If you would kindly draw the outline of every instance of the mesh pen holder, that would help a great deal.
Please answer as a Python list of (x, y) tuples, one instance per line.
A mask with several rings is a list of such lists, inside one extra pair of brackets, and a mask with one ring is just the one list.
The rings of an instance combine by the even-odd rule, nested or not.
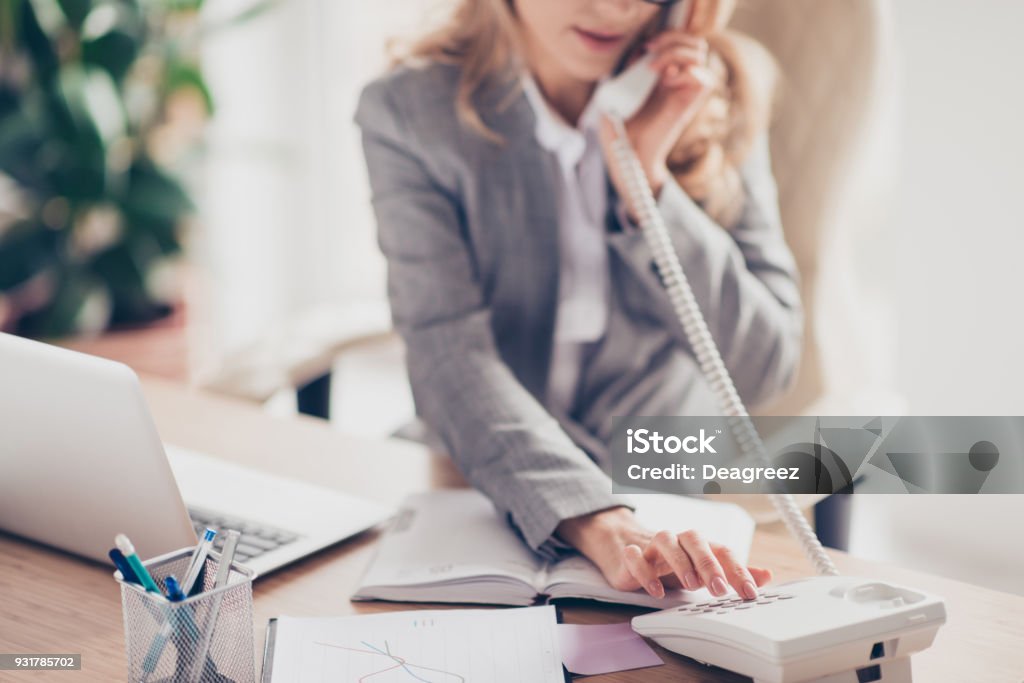
[[(213, 589), (220, 556), (211, 550), (201, 575), (202, 591), (180, 602), (172, 602), (156, 594), (147, 592), (139, 585), (125, 582), (119, 571), (114, 574), (121, 587), (121, 591), (129, 681), (188, 683), (253, 683), (255, 679), (252, 588), (255, 572), (236, 563), (232, 563), (227, 585)], [(186, 548), (143, 562), (155, 582), (164, 590), (166, 577), (172, 575), (183, 581), (194, 548)]]

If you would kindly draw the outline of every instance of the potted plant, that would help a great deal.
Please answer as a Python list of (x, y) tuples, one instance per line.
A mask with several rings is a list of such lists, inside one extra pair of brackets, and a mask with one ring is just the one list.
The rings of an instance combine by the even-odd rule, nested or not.
[[(0, 329), (26, 335), (51, 337), (149, 323), (170, 313), (177, 293), (166, 274), (183, 250), (183, 231), (195, 208), (181, 179), (199, 154), (203, 121), (213, 112), (213, 102), (199, 67), (197, 44), (210, 30), (198, 21), (203, 0), (0, 0)], [(220, 27), (257, 13), (271, 3), (260, 3)]]

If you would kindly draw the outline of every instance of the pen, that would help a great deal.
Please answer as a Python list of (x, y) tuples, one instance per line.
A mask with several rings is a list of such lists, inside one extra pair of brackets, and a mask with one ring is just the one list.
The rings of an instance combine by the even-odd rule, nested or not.
[[(190, 612), (185, 607), (172, 609), (168, 606), (168, 611), (165, 615), (166, 621), (157, 635), (152, 642), (143, 662), (143, 669), (146, 680), (154, 672), (165, 648), (173, 633), (175, 627), (185, 626), (191, 638), (198, 638), (199, 632)], [(173, 602), (178, 602), (183, 600), (187, 597), (173, 575), (168, 575), (164, 580), (167, 590), (169, 599)]]
[[(218, 594), (215, 598), (208, 618), (202, 643), (199, 651), (199, 655), (195, 661), (192, 673), (194, 680), (214, 679), (216, 675), (216, 666), (208, 655), (223, 595)], [(227, 586), (230, 574), (230, 569), (241, 533), (236, 530), (227, 530), (224, 546), (221, 551), (214, 585), (214, 589)]]
[(141, 585), (149, 592), (154, 592), (162, 595), (161, 591), (148, 572), (138, 557), (136, 553), (133, 545), (126, 535), (122, 534), (118, 534), (115, 539), (115, 544), (124, 556), (129, 567), (133, 570)]
[(167, 588), (168, 596), (171, 601), (179, 601), (184, 600), (186, 596), (183, 592), (174, 575), (168, 575), (165, 580), (165, 584)]
[(226, 537), (224, 545), (221, 551), (215, 582), (215, 589), (227, 585), (231, 567), (241, 533), (236, 530), (227, 530)]
[(115, 548), (110, 550), (108, 554), (115, 566), (120, 572), (124, 581), (131, 583), (140, 583), (138, 578), (122, 553), (119, 549)]
[(193, 553), (192, 562), (186, 575), (181, 587), (185, 595), (191, 595), (192, 591), (200, 572), (203, 568), (214, 538), (217, 532), (213, 529), (207, 528), (202, 539)]

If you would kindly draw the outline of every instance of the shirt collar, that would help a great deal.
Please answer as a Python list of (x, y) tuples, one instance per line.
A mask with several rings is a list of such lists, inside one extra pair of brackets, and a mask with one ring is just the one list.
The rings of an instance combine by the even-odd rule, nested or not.
[(542, 94), (535, 80), (529, 72), (524, 72), (522, 76), (522, 87), (536, 117), (535, 134), (536, 138), (542, 147), (551, 152), (555, 153), (563, 167), (571, 168), (576, 166), (582, 158), (587, 146), (587, 134), (596, 135), (599, 119), (599, 112), (596, 105), (596, 98), (592, 97), (582, 113), (577, 127), (570, 126), (559, 113), (553, 110)]

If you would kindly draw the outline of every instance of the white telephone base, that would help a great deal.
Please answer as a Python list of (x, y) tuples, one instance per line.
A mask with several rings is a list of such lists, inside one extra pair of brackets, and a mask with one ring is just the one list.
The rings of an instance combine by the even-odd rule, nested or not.
[[(809, 681), (808, 683), (861, 683), (874, 680), (881, 681), (885, 683), (912, 683), (911, 662), (909, 656), (884, 662), (876, 665), (877, 671), (873, 668), (849, 670)], [(768, 683), (763, 679), (755, 679), (753, 683)]]
[(930, 646), (946, 615), (942, 599), (894, 584), (854, 577), (828, 576), (805, 579), (764, 589), (757, 601), (745, 601), (733, 595), (635, 617), (632, 621), (633, 630), (666, 648), (705, 663), (752, 677), (758, 683), (911, 683), (910, 655)]

